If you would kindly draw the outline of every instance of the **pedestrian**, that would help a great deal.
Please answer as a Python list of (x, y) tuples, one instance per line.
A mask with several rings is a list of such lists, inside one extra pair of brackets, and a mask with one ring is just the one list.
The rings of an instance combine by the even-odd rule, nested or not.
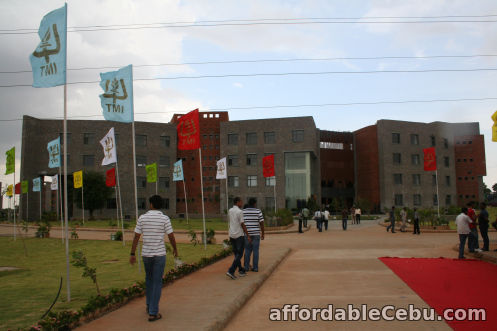
[(342, 213), (342, 227), (344, 231), (347, 230), (347, 226), (348, 216), (349, 213), (346, 208), (343, 208)]
[(407, 222), (407, 214), (406, 207), (403, 207), (400, 213), (401, 221), (401, 227), (400, 231), (402, 232), (406, 232)]
[[(245, 244), (244, 267), (246, 271), (258, 272), (259, 252), (260, 240), (264, 240), (264, 219), (261, 210), (256, 207), (256, 198), (249, 198), (248, 207), (243, 210), (243, 223), (245, 224), (247, 231), (247, 236), (245, 236)], [(252, 264), (252, 268), (250, 268), (250, 260), (253, 252)]]
[(466, 241), (471, 231), (468, 225), (472, 223), (472, 222), (471, 218), (467, 215), (469, 210), (465, 207), (463, 207), (461, 211), (461, 214), (457, 216), (455, 222), (457, 227), (457, 231), (459, 236), (459, 254), (458, 258), (461, 259), (465, 258), (464, 255), (464, 249)]
[(386, 229), (387, 233), (391, 228), (391, 232), (394, 233), (395, 233), (395, 208), (393, 205), (390, 212), (389, 211), (389, 216), (390, 224)]
[(353, 224), (357, 223), (356, 222), (355, 215), (355, 208), (352, 206), (350, 210), (351, 217), (352, 223)]
[(326, 232), (328, 229), (328, 225), (329, 221), (330, 213), (326, 208), (323, 214), (324, 218), (324, 225)]
[(298, 216), (298, 231), (299, 233), (303, 233), (303, 228), (302, 230), (303, 222), (303, 215), (301, 211), (297, 216)]
[(317, 231), (322, 232), (322, 226), (323, 218), (324, 218), (322, 213), (320, 209), (317, 209), (314, 215), (314, 219), (316, 222)]
[[(230, 242), (232, 246), (234, 256), (234, 260), (227, 273), (225, 274), (229, 277), (233, 279), (237, 279), (235, 272), (238, 267), (240, 277), (246, 276), (246, 272), (242, 265), (241, 260), (243, 256), (244, 252), (245, 242), (245, 237), (248, 237), (248, 234), (246, 226), (244, 223), (243, 215), (243, 211), (240, 209), (243, 205), (242, 201), (240, 197), (235, 197), (233, 207), (228, 211), (229, 225), (229, 236)], [(250, 238), (247, 240), (250, 242)]]
[(419, 214), (416, 208), (414, 208), (414, 230), (413, 234), (420, 234), (419, 219)]
[(477, 223), (477, 219), (476, 214), (473, 208), (473, 204), (474, 203), (470, 202), (467, 205), (468, 208), (467, 213), (468, 217), (470, 217), (472, 221), (469, 226), (470, 228), (470, 234), (468, 237), (468, 244), (469, 252), (473, 253), (476, 252), (481, 252), (481, 249), (479, 249), (478, 236)]
[(302, 210), (303, 224), (306, 229), (308, 225), (307, 224), (308, 219), (310, 215), (310, 211), (305, 206)]
[(361, 216), (361, 210), (359, 207), (355, 209), (355, 220), (357, 224), (360, 224)]
[(481, 236), (482, 236), (483, 242), (483, 247), (482, 251), (489, 251), (489, 239), (488, 235), (489, 223), (489, 215), (487, 210), (486, 209), (486, 205), (483, 201), (480, 205), (480, 212), (478, 218), (479, 227)]
[(149, 198), (150, 210), (139, 217), (134, 230), (135, 234), (130, 254), (130, 258), (129, 262), (133, 265), (136, 261), (135, 251), (141, 235), (143, 235), (142, 257), (146, 275), (146, 311), (149, 316), (148, 321), (152, 322), (161, 319), (162, 315), (159, 312), (159, 302), (162, 290), (162, 278), (166, 262), (166, 251), (164, 241), (164, 235), (167, 234), (171, 245), (173, 249), (173, 254), (177, 259), (178, 255), (174, 233), (169, 217), (163, 214), (160, 210), (162, 208), (163, 200), (159, 195), (154, 195)]

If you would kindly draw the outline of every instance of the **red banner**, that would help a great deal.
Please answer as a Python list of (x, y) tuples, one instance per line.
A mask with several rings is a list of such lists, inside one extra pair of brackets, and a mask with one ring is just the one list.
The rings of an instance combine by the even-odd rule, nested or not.
[(17, 183), (15, 186), (15, 194), (21, 194), (21, 183)]
[(115, 168), (112, 168), (106, 172), (106, 186), (109, 187), (113, 187), (116, 185)]
[(197, 109), (184, 115), (179, 118), (179, 122), (177, 126), (178, 142), (177, 146), (178, 150), (192, 150), (200, 148), (200, 138), (199, 117), (199, 113)]
[(275, 176), (274, 159), (274, 155), (275, 154), (264, 157), (263, 158), (263, 176), (266, 177), (271, 177)]
[(433, 171), (437, 170), (436, 154), (435, 149), (436, 148), (433, 147), (429, 148), (423, 149), (424, 155), (424, 170), (427, 171)]

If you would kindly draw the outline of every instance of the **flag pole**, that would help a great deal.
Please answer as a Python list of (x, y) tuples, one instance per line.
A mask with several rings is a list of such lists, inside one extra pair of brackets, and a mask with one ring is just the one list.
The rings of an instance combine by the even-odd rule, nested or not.
[(439, 195), (438, 180), (438, 169), (436, 169), (436, 183), (437, 199), (437, 208), (438, 218), (440, 218), (440, 199)]
[(118, 200), (117, 185), (114, 185), (115, 191), (116, 210), (116, 215), (117, 225), (118, 230), (119, 228), (119, 211)]
[(84, 210), (85, 210), (84, 205), (84, 180), (81, 187), (82, 193), (82, 210), (83, 226), (84, 224), (85, 219)]
[[(135, 205), (135, 211), (136, 223), (138, 220), (138, 215), (137, 188), (136, 167), (136, 156), (135, 149), (136, 151), (135, 142), (135, 131), (134, 110), (134, 103), (133, 101), (132, 108), (133, 119), (132, 124), (132, 138), (133, 160), (134, 182)], [(141, 262), (139, 257), (138, 260), (139, 272), (141, 272)], [(133, 82), (133, 70), (131, 70), (131, 82)]]
[(186, 187), (184, 179), (184, 173), (183, 175), (183, 182), (184, 190), (185, 202), (186, 212), (187, 224), (189, 224), (188, 209), (187, 200)]
[(226, 203), (227, 207), (226, 211), (226, 215), (228, 215), (229, 207), (229, 202), (228, 185), (228, 177), (226, 172), (226, 178), (225, 182), (226, 186)]
[(57, 187), (57, 192), (59, 200), (59, 202), (58, 206), (60, 219), (61, 225), (61, 237), (63, 244), (64, 242), (64, 231), (63, 214), (62, 210), (63, 210), (62, 194), (61, 183), (62, 177), (61, 172), (61, 168), (59, 165), (59, 173)]
[[(13, 190), (13, 206), (14, 214), (13, 212), (14, 228), (14, 241), (16, 241), (16, 214), (15, 197), (15, 177), (15, 157), (14, 159), (14, 171), (13, 175), (14, 179)], [(13, 155), (15, 156), (15, 154)]]
[(204, 250), (206, 250), (206, 232), (205, 215), (204, 198), (203, 187), (203, 183), (202, 162), (201, 147), (199, 147), (199, 157), (200, 171), (201, 189), (202, 207), (203, 227)]
[[(124, 229), (122, 211), (122, 206), (121, 195), (119, 177), (119, 172), (118, 167), (117, 154), (116, 157), (116, 170), (117, 182), (119, 197), (119, 206), (118, 206), (120, 213), (121, 226), (121, 230), (123, 235), (122, 239), (123, 243), (123, 246), (125, 246), (124, 233)], [(116, 148), (116, 155), (117, 153), (117, 146)]]
[[(29, 222), (29, 183), (28, 181), (28, 186), (26, 202), (26, 222)], [(22, 183), (21, 185), (21, 193), (22, 191)]]
[(275, 215), (277, 211), (276, 202), (276, 176), (274, 176), (274, 187), (273, 185), (274, 191), (274, 203), (275, 205), (274, 207), (275, 211)]
[[(40, 178), (40, 195), (39, 193), (40, 197), (40, 212), (39, 217), (41, 223), (42, 217), (42, 188), (44, 183), (42, 183)], [(44, 182), (44, 176), (43, 178), (43, 182)]]

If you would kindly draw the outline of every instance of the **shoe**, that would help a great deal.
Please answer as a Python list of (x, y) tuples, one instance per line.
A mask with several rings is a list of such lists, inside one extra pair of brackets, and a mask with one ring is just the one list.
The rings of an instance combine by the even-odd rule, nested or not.
[(475, 253), (475, 250), (471, 250), (468, 252), (472, 253)]
[(482, 252), (483, 250), (478, 248), (474, 250), (477, 252)]
[(232, 279), (235, 280), (238, 278), (233, 274), (232, 274), (229, 272), (227, 272), (226, 275)]
[(251, 268), (253, 269), (249, 270), (253, 272), (258, 272), (258, 269)]
[(392, 233), (397, 233), (394, 231), (392, 231)]
[(465, 259), (464, 255), (463, 257), (459, 257), (458, 259)]
[(482, 249), (482, 251), (490, 251), (487, 249)]
[(156, 321), (162, 318), (162, 316), (159, 312), (157, 315), (149, 315), (148, 321), (151, 322)]
[(246, 272), (239, 272), (239, 277), (244, 277), (248, 274)]

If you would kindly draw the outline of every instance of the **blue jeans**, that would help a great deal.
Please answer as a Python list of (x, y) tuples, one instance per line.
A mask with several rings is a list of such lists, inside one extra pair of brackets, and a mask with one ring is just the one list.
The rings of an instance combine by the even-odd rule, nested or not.
[(243, 256), (244, 250), (245, 241), (244, 236), (241, 236), (237, 238), (231, 238), (230, 236), (230, 242), (232, 246), (234, 256), (234, 260), (231, 266), (228, 271), (232, 274), (234, 275), (235, 272), (238, 267), (240, 273), (246, 272), (245, 271), (241, 264), (241, 260)]
[(484, 251), (488, 251), (489, 249), (489, 243), (488, 230), (488, 226), (481, 226), (480, 224), (480, 231), (483, 241), (483, 249)]
[(467, 238), (468, 238), (468, 234), (459, 234), (460, 245), (459, 246), (459, 257), (457, 257), (461, 259), (464, 258), (464, 250)]
[(343, 230), (346, 230), (347, 229), (347, 225), (348, 219), (342, 219), (342, 226)]
[(245, 245), (244, 266), (246, 271), (248, 271), (250, 266), (250, 258), (253, 251), (253, 259), (252, 263), (253, 269), (254, 271), (258, 271), (259, 251), (260, 240), (260, 236), (258, 235), (252, 235), (254, 236), (250, 236), (252, 242), (250, 244), (248, 241), (247, 237), (243, 237), (245, 238)]
[(158, 315), (160, 296), (161, 298), (162, 286), (162, 278), (166, 262), (166, 256), (154, 256), (152, 257), (143, 257), (143, 261), (146, 274), (146, 302), (148, 309), (149, 315)]
[(470, 252), (473, 252), (476, 251), (474, 250), (479, 248), (478, 237), (478, 232), (476, 228), (470, 228), (471, 232), (468, 237), (468, 247)]

